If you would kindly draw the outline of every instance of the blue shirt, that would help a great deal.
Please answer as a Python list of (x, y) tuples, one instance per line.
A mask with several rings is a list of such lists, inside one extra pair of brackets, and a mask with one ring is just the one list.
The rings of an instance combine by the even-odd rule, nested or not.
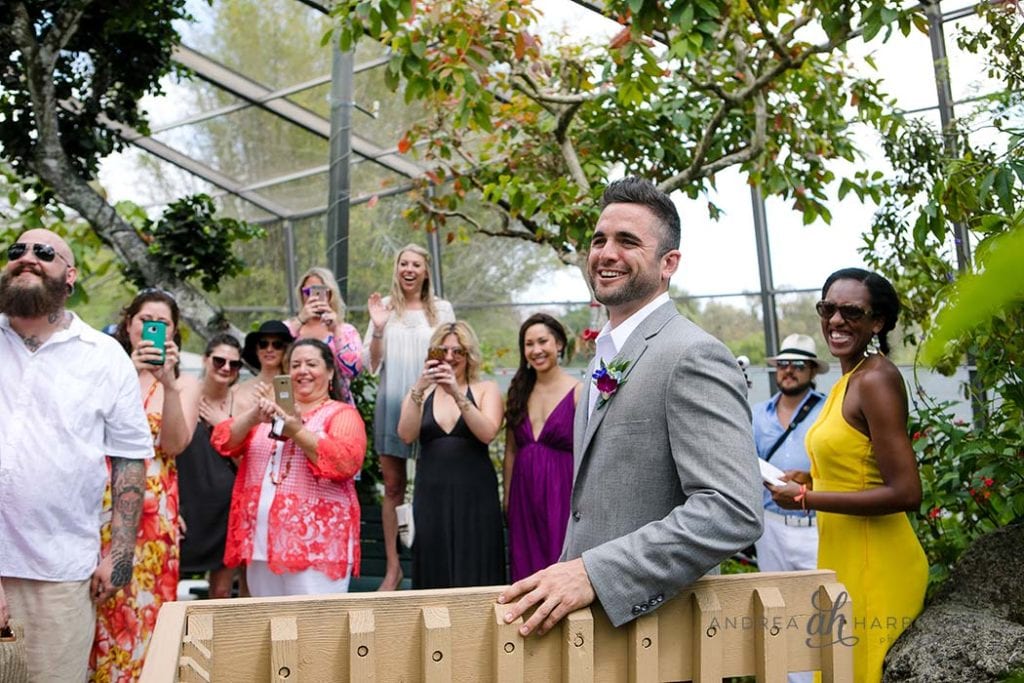
[[(823, 407), (825, 395), (810, 389), (793, 414), (794, 418), (812, 394), (819, 397), (819, 401), (789, 435), (772, 456), (770, 462), (783, 471), (793, 470), (810, 471), (810, 462), (805, 447), (805, 438), (808, 430), (818, 417)], [(780, 423), (776, 409), (781, 393), (776, 393), (770, 400), (752, 406), (752, 421), (754, 440), (758, 456), (764, 460), (768, 452), (785, 430)], [(785, 510), (772, 501), (770, 492), (765, 488), (764, 495), (764, 509), (781, 514), (803, 516), (807, 514), (800, 510)]]

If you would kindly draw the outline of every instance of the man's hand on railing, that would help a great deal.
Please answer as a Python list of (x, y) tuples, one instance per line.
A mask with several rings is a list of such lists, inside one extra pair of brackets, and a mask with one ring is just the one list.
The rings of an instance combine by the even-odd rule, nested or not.
[(544, 635), (568, 614), (591, 604), (596, 596), (582, 560), (578, 558), (570, 561), (557, 563), (513, 584), (499, 595), (498, 604), (507, 604), (509, 608), (504, 617), (507, 624), (513, 622), (535, 605), (535, 611), (518, 630), (524, 637), (536, 631), (540, 635)]

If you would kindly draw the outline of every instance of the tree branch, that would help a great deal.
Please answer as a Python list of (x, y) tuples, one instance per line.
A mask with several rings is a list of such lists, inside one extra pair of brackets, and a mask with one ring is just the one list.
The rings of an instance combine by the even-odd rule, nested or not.
[(568, 130), (576, 113), (579, 109), (582, 103), (578, 103), (566, 107), (559, 113), (554, 134), (571, 177), (587, 193), (590, 189), (590, 184), (581, 166), (572, 141), (568, 135)]

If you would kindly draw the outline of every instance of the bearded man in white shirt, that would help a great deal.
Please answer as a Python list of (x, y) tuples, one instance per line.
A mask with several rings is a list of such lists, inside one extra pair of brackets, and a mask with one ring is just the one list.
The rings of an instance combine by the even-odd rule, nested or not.
[[(77, 277), (72, 251), (60, 237), (48, 230), (28, 230), (7, 250), (7, 261), (0, 273), (0, 436), (0, 604), (0, 627), (13, 617), (23, 626), (31, 681), (84, 681), (94, 632), (95, 606), (131, 580), (135, 540), (145, 489), (144, 459), (153, 456), (152, 441), (133, 364), (115, 340), (93, 329), (64, 307)], [(100, 559), (100, 519), (102, 498), (108, 476), (106, 457), (111, 463), (113, 514), (111, 551)]]

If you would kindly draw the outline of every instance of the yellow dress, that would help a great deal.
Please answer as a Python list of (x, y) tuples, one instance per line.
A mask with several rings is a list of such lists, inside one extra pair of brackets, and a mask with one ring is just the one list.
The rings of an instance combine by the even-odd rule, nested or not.
[[(870, 516), (850, 515), (818, 511), (819, 543), (818, 567), (835, 571), (840, 582), (844, 584), (852, 602), (854, 649), (854, 682), (867, 683), (881, 682), (883, 661), (888, 649), (921, 611), (928, 579), (928, 561), (905, 513)], [(842, 406), (850, 376), (859, 369), (859, 365), (843, 375), (833, 387), (817, 421), (808, 431), (805, 442), (810, 459), (814, 490), (845, 492), (864, 490), (884, 485), (870, 440), (846, 421), (842, 414)]]

